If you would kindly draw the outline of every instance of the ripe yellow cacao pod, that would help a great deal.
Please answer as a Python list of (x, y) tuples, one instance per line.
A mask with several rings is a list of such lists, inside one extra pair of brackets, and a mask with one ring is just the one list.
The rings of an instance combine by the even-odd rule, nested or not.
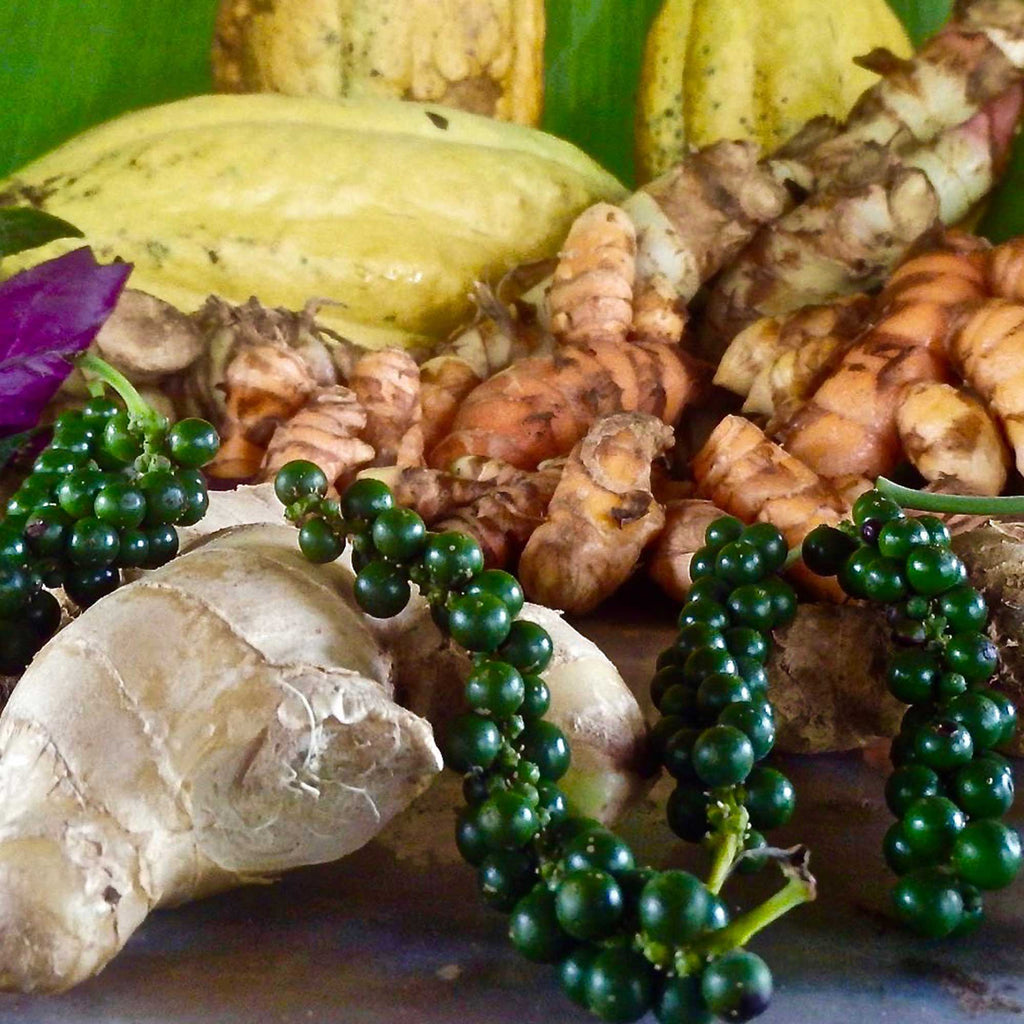
[(220, 0), (212, 57), (215, 86), (221, 92), (277, 92), (296, 95), (396, 98), (438, 103), (531, 126), (539, 120), (543, 96), (544, 0)]
[(824, 3), (811, 0), (666, 0), (648, 34), (639, 96), (636, 144), (639, 174), (644, 181), (653, 178), (675, 163), (693, 146), (701, 147), (723, 138), (757, 141), (769, 152), (791, 137), (807, 120), (820, 114), (844, 117), (862, 91), (878, 80), (876, 75), (855, 65), (852, 60), (882, 46), (901, 57), (909, 56), (913, 49), (896, 16), (884, 0), (844, 0)]
[[(470, 316), (473, 281), (494, 281), (520, 262), (555, 256), (576, 214), (597, 200), (623, 198), (623, 186), (571, 144), (528, 128), (466, 113), (399, 101), (324, 100), (265, 94), (204, 96), (131, 113), (86, 132), (0, 182), (0, 206), (33, 204), (78, 226), (101, 259), (122, 258), (135, 265), (130, 284), (191, 312), (212, 292), (239, 304), (254, 295), (265, 305), (299, 309), (311, 298), (327, 300), (317, 319), (361, 344), (433, 344)], [(83, 243), (76, 240), (55, 243), (3, 263), (5, 274)]]

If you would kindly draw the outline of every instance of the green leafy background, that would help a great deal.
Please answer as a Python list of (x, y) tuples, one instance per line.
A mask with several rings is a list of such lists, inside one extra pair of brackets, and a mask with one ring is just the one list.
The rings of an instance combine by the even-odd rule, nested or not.
[[(124, 111), (210, 90), (208, 55), (217, 0), (0, 0), (0, 134), (0, 174), (6, 173), (86, 127)], [(545, 128), (582, 146), (626, 182), (632, 181), (632, 135), (633, 109), (646, 29), (660, 5), (660, 0), (547, 0), (548, 16)], [(1007, 178), (990, 205), (983, 227), (994, 239), (1024, 232), (1024, 143), (1018, 143)], [(947, 18), (952, 0), (890, 0), (917, 44)]]

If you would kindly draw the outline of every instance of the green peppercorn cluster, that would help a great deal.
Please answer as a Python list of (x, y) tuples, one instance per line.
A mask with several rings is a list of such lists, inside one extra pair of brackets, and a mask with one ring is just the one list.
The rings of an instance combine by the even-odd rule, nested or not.
[[(634, 1022), (653, 1009), (661, 1024), (708, 1022), (714, 1014), (733, 1021), (749, 1020), (768, 1005), (772, 978), (761, 958), (725, 943), (719, 950), (708, 939), (726, 934), (730, 916), (720, 897), (691, 873), (639, 867), (628, 844), (597, 821), (574, 814), (559, 782), (570, 766), (570, 746), (561, 729), (545, 719), (551, 698), (542, 675), (554, 652), (551, 638), (542, 627), (518, 617), (524, 602), (520, 584), (507, 572), (484, 569), (480, 545), (462, 533), (429, 533), (417, 513), (396, 506), (386, 485), (371, 479), (356, 480), (336, 501), (328, 499), (325, 475), (311, 462), (292, 462), (279, 471), (274, 485), (288, 517), (299, 525), (299, 547), (313, 563), (331, 562), (352, 544), (355, 600), (368, 615), (391, 618), (405, 607), (415, 583), (427, 600), (439, 629), (471, 654), (472, 668), (464, 686), (467, 711), (452, 721), (444, 741), (446, 763), (462, 774), (465, 805), (456, 818), (456, 844), (463, 858), (476, 869), (479, 891), (487, 904), (509, 915), (509, 936), (514, 947), (531, 961), (554, 964), (567, 996), (607, 1021)], [(773, 609), (784, 599), (772, 588)]]
[(118, 587), (122, 568), (154, 568), (167, 562), (178, 552), (176, 525), (197, 524), (208, 508), (208, 494), (200, 468), (215, 456), (220, 442), (213, 426), (201, 419), (183, 419), (169, 428), (155, 413), (143, 420), (128, 415), (111, 399), (96, 396), (81, 409), (63, 412), (54, 423), (52, 439), (35, 460), (31, 472), (7, 503), (0, 527), (0, 673), (18, 674), (56, 630), (61, 620), (60, 606), (50, 590), (62, 587), (69, 600), (84, 608)]
[(886, 605), (896, 650), (889, 664), (887, 679), (890, 693), (909, 706), (890, 751), (893, 772), (886, 785), (886, 802), (897, 820), (884, 836), (884, 856), (899, 880), (893, 892), (894, 909), (904, 922), (927, 937), (966, 933), (980, 923), (983, 913), (982, 892), (1008, 885), (1020, 869), (1022, 855), (1019, 835), (999, 820), (1013, 805), (1014, 787), (1010, 764), (994, 750), (1012, 738), (1017, 726), (1017, 710), (1008, 697), (988, 687), (998, 665), (998, 650), (985, 631), (988, 613), (984, 599), (967, 581), (965, 566), (950, 549), (950, 535), (942, 521), (932, 516), (908, 517), (897, 503), (876, 491), (868, 491), (852, 507), (852, 524), (814, 529), (803, 543), (804, 562), (818, 575), (834, 575), (849, 596)]
[(796, 613), (796, 593), (778, 574), (787, 560), (787, 545), (778, 530), (766, 522), (747, 526), (734, 517), (721, 517), (706, 528), (705, 545), (694, 554), (690, 569), (693, 586), (678, 619), (679, 630), (674, 644), (660, 655), (651, 685), (652, 702), (662, 716), (653, 730), (655, 747), (667, 772), (678, 781), (666, 807), (669, 825), (682, 840), (699, 842), (715, 829), (715, 819), (741, 806), (747, 811), (743, 842), (748, 855), (741, 863), (746, 870), (760, 864), (755, 852), (766, 845), (763, 832), (787, 822), (794, 812), (795, 796), (791, 782), (778, 770), (758, 764), (770, 753), (775, 741), (775, 716), (768, 698), (765, 664), (770, 650), (770, 631), (791, 621)]

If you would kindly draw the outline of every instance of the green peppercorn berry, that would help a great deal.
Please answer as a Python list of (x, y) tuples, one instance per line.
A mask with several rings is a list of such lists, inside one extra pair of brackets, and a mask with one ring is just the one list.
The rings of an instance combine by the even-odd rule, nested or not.
[(868, 545), (860, 545), (847, 559), (837, 573), (837, 579), (842, 589), (852, 597), (867, 598), (866, 582), (871, 576), (875, 563), (879, 557), (877, 552)]
[(952, 852), (952, 863), (959, 876), (965, 881), (982, 890), (1003, 888), (1012, 882), (1020, 870), (1022, 859), (1021, 839), (1015, 830), (995, 820), (981, 820), (968, 824), (957, 837)]
[(745, 527), (741, 539), (752, 543), (760, 552), (766, 573), (773, 573), (782, 568), (788, 558), (788, 547), (782, 534), (773, 524), (761, 522)]
[(112, 564), (116, 561), (119, 550), (119, 535), (113, 527), (92, 516), (88, 516), (77, 521), (73, 524), (67, 540), (67, 554), (70, 561), (77, 566), (85, 568), (101, 568)]
[(535, 783), (538, 795), (537, 809), (543, 823), (545, 823), (544, 815), (547, 815), (546, 824), (555, 826), (562, 822), (568, 817), (569, 811), (568, 799), (563, 791), (555, 783), (542, 779)]
[(913, 764), (900, 767), (887, 780), (885, 791), (886, 803), (893, 815), (899, 818), (905, 814), (913, 803), (925, 797), (944, 795), (941, 779), (935, 771), (925, 765)]
[(946, 706), (945, 713), (949, 718), (965, 727), (971, 735), (974, 749), (979, 750), (994, 746), (998, 743), (1003, 731), (1003, 722), (1000, 707), (981, 692), (968, 692), (952, 698)]
[(554, 649), (550, 635), (539, 625), (524, 619), (516, 619), (512, 623), (507, 636), (498, 653), (502, 659), (511, 663), (523, 674), (538, 674), (544, 671), (551, 659)]
[(371, 530), (371, 535), (377, 551), (383, 556), (395, 561), (403, 561), (416, 557), (423, 551), (427, 541), (427, 531), (422, 518), (412, 509), (396, 507), (379, 514), (374, 521)]
[(961, 924), (964, 912), (963, 897), (955, 879), (947, 873), (934, 867), (922, 867), (904, 874), (895, 887), (892, 896), (895, 911), (900, 920), (918, 933), (930, 938), (941, 938), (950, 934)]
[(935, 596), (963, 584), (966, 579), (966, 571), (962, 562), (948, 547), (934, 544), (914, 548), (906, 561), (906, 578), (911, 588), (919, 594), (930, 596)]
[(776, 628), (787, 625), (794, 620), (797, 610), (797, 599), (795, 591), (786, 581), (776, 577), (768, 577), (760, 585), (768, 594), (771, 601), (772, 610), (771, 627)]
[(1008, 743), (1016, 733), (1018, 724), (1018, 710), (1012, 699), (1007, 695), (999, 691), (989, 689), (985, 691), (985, 696), (999, 707), (1003, 726), (1001, 734), (997, 742), (993, 746), (998, 747)]
[(53, 448), (46, 448), (37, 457), (33, 464), (34, 473), (51, 474), (56, 474), (62, 477), (67, 475), (84, 466), (88, 459), (84, 454)]
[(883, 838), (882, 850), (885, 861), (894, 874), (900, 876), (932, 862), (933, 858), (919, 856), (914, 850), (908, 840), (903, 821), (896, 821), (888, 829)]
[(461, 591), (467, 595), (486, 593), (496, 597), (503, 601), (513, 619), (519, 614), (525, 602), (525, 598), (519, 582), (510, 573), (496, 569), (489, 569), (479, 572)]
[(477, 769), (485, 770), (493, 764), (501, 749), (502, 739), (499, 729), (491, 719), (477, 714), (469, 713), (458, 716), (450, 723), (447, 730), (444, 750), (446, 763), (449, 767), (461, 772)]
[(98, 568), (78, 568), (68, 572), (64, 585), (65, 592), (78, 607), (86, 608), (116, 590), (120, 582), (119, 573), (109, 566)]
[(801, 554), (804, 562), (808, 569), (820, 576), (833, 576), (837, 574), (849, 558), (859, 546), (857, 540), (842, 531), (828, 525), (820, 525), (809, 532), (802, 544)]
[(998, 649), (991, 639), (982, 633), (973, 630), (957, 633), (951, 637), (944, 648), (944, 660), (950, 670), (962, 674), (970, 685), (985, 681), (993, 675), (998, 665)]
[(677, 622), (680, 631), (692, 624), (702, 624), (711, 629), (719, 632), (732, 624), (729, 615), (724, 606), (705, 598), (688, 600), (681, 610)]
[(686, 680), (682, 666), (678, 665), (668, 665), (656, 671), (650, 683), (650, 693), (652, 702), (655, 708), (664, 713), (662, 706), (662, 700), (667, 691), (676, 685), (685, 684)]
[(671, 686), (662, 696), (659, 709), (664, 716), (691, 719), (695, 717), (697, 710), (697, 693), (691, 684), (684, 683)]
[(312, 517), (303, 524), (299, 531), (298, 543), (303, 556), (309, 561), (316, 564), (326, 564), (334, 561), (342, 554), (345, 544), (345, 538), (336, 534), (327, 521), (320, 517)]
[(49, 639), (57, 630), (61, 622), (62, 614), (60, 604), (54, 596), (46, 591), (39, 590), (31, 596), (19, 615), (20, 620), (38, 637), (44, 641)]
[(712, 896), (705, 885), (692, 874), (681, 870), (669, 870), (658, 873), (643, 887), (638, 904), (638, 916), (641, 929), (650, 940), (669, 946), (682, 946), (699, 935), (705, 928)]
[(938, 861), (947, 856), (959, 832), (964, 828), (966, 821), (963, 811), (945, 796), (924, 796), (912, 803), (905, 812), (902, 821), (907, 842), (914, 853), (921, 861)]
[(33, 554), (43, 557), (63, 557), (67, 537), (70, 531), (71, 519), (64, 511), (55, 505), (41, 507), (31, 514), (24, 527), (24, 535)]
[(486, 903), (496, 909), (507, 912), (511, 910), (523, 896), (531, 890), (537, 881), (537, 867), (535, 858), (529, 853), (519, 850), (497, 850), (487, 854), (478, 867), (478, 887)]
[(707, 676), (718, 673), (738, 675), (739, 669), (736, 661), (726, 650), (715, 648), (699, 648), (689, 655), (683, 667), (684, 679), (694, 685), (699, 685)]
[(867, 560), (860, 585), (866, 598), (877, 603), (889, 604), (900, 600), (907, 595), (907, 585), (904, 575), (904, 568), (899, 562), (876, 553), (874, 557)]
[(997, 818), (1008, 812), (1014, 801), (1014, 785), (1012, 775), (1002, 771), (992, 762), (985, 759), (977, 759), (957, 770), (952, 782), (951, 791), (957, 805), (972, 819)]
[(718, 715), (717, 724), (736, 728), (746, 735), (752, 746), (755, 761), (764, 758), (771, 750), (774, 745), (776, 733), (775, 723), (770, 704), (762, 704), (752, 701), (741, 701), (727, 705)]
[(747, 684), (755, 699), (766, 699), (768, 684), (767, 672), (764, 665), (751, 658), (741, 656), (735, 659), (739, 675)]
[(729, 583), (712, 575), (707, 575), (694, 581), (691, 586), (687, 596), (688, 600), (706, 599), (722, 606), (732, 588)]
[(533, 674), (526, 674), (522, 676), (524, 683), (524, 694), (520, 712), (526, 720), (543, 718), (550, 706), (550, 692), (546, 684), (540, 676)]
[(899, 700), (908, 704), (919, 704), (933, 699), (936, 682), (940, 674), (939, 660), (933, 653), (919, 650), (903, 650), (895, 653), (891, 658), (887, 674), (887, 682), (890, 692)]
[(918, 517), (918, 522), (925, 527), (929, 534), (930, 540), (930, 544), (940, 546), (949, 547), (951, 542), (951, 536), (947, 526), (943, 521), (933, 516), (926, 515)]
[(764, 852), (768, 846), (765, 836), (760, 832), (754, 829), (748, 829), (743, 845), (743, 854), (736, 863), (736, 870), (742, 874), (749, 875), (757, 873), (764, 867), (768, 859)]
[(314, 497), (324, 498), (327, 493), (329, 482), (323, 471), (315, 464), (307, 460), (292, 460), (286, 464), (277, 472), (274, 482), (275, 493), (281, 504), (287, 507), (299, 501)]
[(142, 454), (143, 444), (141, 431), (131, 422), (127, 413), (120, 411), (107, 419), (103, 431), (100, 449), (116, 464), (129, 464)]
[(759, 582), (768, 572), (764, 557), (758, 547), (750, 541), (742, 539), (727, 543), (718, 553), (715, 560), (715, 575), (735, 585)]
[(891, 519), (882, 526), (878, 534), (877, 545), (879, 553), (884, 557), (904, 562), (913, 548), (930, 544), (932, 539), (925, 526), (915, 517)]
[(712, 1024), (713, 1018), (702, 993), (700, 975), (676, 976), (667, 979), (662, 987), (655, 1004), (654, 1013), (659, 1024)]
[(518, 712), (523, 703), (525, 695), (525, 684), (522, 676), (513, 666), (505, 662), (495, 661), (487, 661), (475, 668), (466, 681), (465, 688), (467, 702), (472, 708), (492, 714), (497, 718), (505, 718)]
[(768, 628), (772, 625), (773, 611), (771, 596), (763, 584), (749, 583), (738, 586), (731, 592), (726, 601), (726, 606), (733, 622), (759, 630)]
[(405, 608), (411, 596), (410, 584), (399, 566), (378, 559), (370, 562), (357, 573), (353, 586), (353, 593), (357, 603), (363, 611), (375, 618), (392, 618)]
[(725, 631), (723, 638), (726, 649), (735, 657), (748, 657), (761, 664), (766, 663), (769, 653), (769, 644), (763, 633), (750, 627), (738, 626)]
[(610, 873), (589, 867), (566, 872), (555, 891), (555, 909), (559, 925), (572, 937), (583, 940), (603, 938), (611, 933), (622, 917), (624, 902), (621, 888)]
[(882, 523), (886, 523), (892, 520), (902, 518), (906, 515), (899, 504), (875, 490), (869, 490), (858, 497), (854, 503), (852, 511), (852, 520), (855, 525), (860, 526), (869, 520), (876, 520)]
[(174, 473), (166, 470), (153, 470), (138, 478), (137, 485), (144, 495), (146, 510), (144, 522), (149, 526), (168, 525), (176, 522), (188, 511), (188, 499), (184, 488)]
[(963, 726), (949, 718), (944, 718), (919, 727), (914, 738), (914, 751), (918, 761), (940, 772), (955, 769), (971, 760), (974, 753), (974, 744), (970, 732)]
[(490, 847), (478, 820), (479, 805), (462, 809), (457, 816), (455, 832), (456, 845), (461, 855), (466, 862), (477, 867), (481, 863), (490, 851)]
[(555, 905), (555, 895), (543, 884), (539, 884), (519, 900), (512, 910), (509, 922), (509, 937), (513, 946), (530, 961), (541, 963), (553, 963), (564, 957), (573, 944), (570, 938), (559, 925)]
[(599, 947), (586, 944), (580, 944), (559, 963), (558, 970), (559, 985), (564, 993), (574, 1002), (583, 1007), (587, 1006), (586, 986), (592, 964), (600, 951)]
[(168, 524), (149, 527), (145, 532), (148, 547), (147, 568), (157, 568), (167, 563), (177, 555), (179, 548), (179, 539), (175, 528)]
[(84, 467), (74, 471), (63, 478), (56, 488), (56, 496), (58, 504), (73, 520), (92, 514), (94, 496), (106, 482), (106, 477), (98, 468)]
[(586, 995), (588, 1008), (602, 1020), (616, 1024), (628, 1024), (643, 1017), (651, 1007), (654, 998), (655, 980), (653, 967), (641, 954), (627, 948), (613, 947), (604, 950), (595, 957), (587, 976)]
[(976, 887), (960, 879), (959, 886), (964, 907), (963, 916), (960, 923), (950, 934), (954, 938), (969, 934), (976, 930), (983, 920), (984, 912), (982, 892)]
[(176, 521), (178, 525), (187, 526), (195, 525), (205, 516), (209, 506), (209, 497), (205, 480), (199, 470), (181, 467), (177, 470), (176, 476), (185, 493), (186, 499), (186, 507)]
[(29, 555), (28, 547), (22, 532), (11, 527), (4, 523), (0, 523), (0, 566), (18, 568), (23, 567), (27, 564)]
[[(141, 525), (146, 515), (146, 500), (142, 491), (126, 480), (116, 480), (110, 481), (104, 479), (91, 502), (91, 509), (97, 519), (119, 530), (134, 529)], [(77, 514), (65, 504), (65, 509), (72, 515)]]
[(528, 760), (538, 765), (542, 778), (556, 783), (568, 770), (571, 760), (571, 751), (565, 735), (555, 724), (543, 719), (536, 719), (528, 723), (518, 739), (518, 744), (521, 755)]
[(498, 597), (485, 593), (457, 597), (448, 608), (448, 629), (453, 640), (469, 651), (495, 652), (509, 636), (512, 620), (506, 605)]
[(726, 544), (739, 539), (744, 530), (744, 523), (736, 517), (730, 516), (721, 516), (707, 526), (704, 539), (706, 547), (712, 552), (716, 552)]
[(691, 781), (697, 778), (693, 763), (693, 746), (702, 731), (698, 728), (684, 727), (677, 730), (665, 740), (661, 750), (661, 761), (666, 770), (671, 776), (679, 781)]
[(209, 463), (216, 455), (220, 446), (220, 440), (216, 431), (212, 424), (200, 418), (186, 418), (174, 424), (169, 430), (167, 436), (167, 444), (171, 459), (182, 467), (197, 469)]
[(696, 582), (713, 577), (715, 573), (717, 554), (715, 550), (705, 546), (700, 548), (692, 555), (689, 567), (690, 579)]
[(14, 567), (0, 567), (0, 618), (11, 618), (21, 614), (31, 598), (33, 591), (32, 583), (28, 572), (20, 568)]
[(491, 849), (518, 848), (525, 846), (536, 834), (540, 826), (536, 811), (524, 795), (508, 791), (497, 791), (481, 804), (477, 810), (478, 823)]
[(681, 624), (673, 647), (686, 656), (699, 648), (713, 648), (725, 650), (727, 646), (725, 638), (720, 629), (703, 620), (693, 620)]
[(108, 398), (98, 396), (89, 398), (80, 410), (81, 421), (95, 430), (101, 430), (111, 418), (121, 411), (118, 405)]
[(670, 828), (678, 837), (688, 842), (699, 842), (704, 838), (710, 827), (708, 817), (709, 799), (702, 785), (680, 782), (669, 796), (666, 806), (666, 818)]
[(757, 765), (750, 772), (744, 784), (745, 793), (744, 802), (749, 814), (751, 825), (756, 829), (764, 831), (778, 827), (788, 822), (795, 810), (796, 797), (792, 783), (784, 774), (776, 769)]
[(729, 1021), (745, 1022), (762, 1013), (769, 1005), (773, 992), (773, 984), (770, 970), (761, 958), (747, 950), (735, 949), (711, 961), (703, 973), (701, 987), (706, 1004), (712, 1013)]
[(737, 702), (751, 702), (754, 696), (748, 684), (737, 674), (720, 672), (716, 672), (703, 677), (696, 692), (696, 704), (701, 722), (713, 722), (726, 707)]
[(946, 591), (938, 598), (938, 612), (946, 618), (949, 629), (953, 632), (973, 631), (983, 629), (988, 619), (988, 610), (985, 600), (977, 590), (968, 584), (961, 584)]
[(433, 535), (429, 538), (423, 551), (423, 561), (432, 582), (435, 586), (448, 589), (462, 586), (483, 570), (484, 558), (481, 547), (475, 539), (459, 532), (450, 531)]
[(705, 730), (695, 742), (692, 755), (694, 769), (699, 779), (712, 788), (733, 785), (743, 782), (750, 773), (755, 760), (753, 747), (748, 737), (737, 728), (726, 725), (716, 725)]

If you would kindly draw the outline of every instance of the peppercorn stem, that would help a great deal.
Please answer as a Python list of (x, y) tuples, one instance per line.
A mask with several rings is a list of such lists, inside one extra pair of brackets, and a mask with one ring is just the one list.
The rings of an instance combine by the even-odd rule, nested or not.
[[(807, 867), (808, 853), (807, 848), (801, 846), (785, 852), (784, 859), (779, 861), (787, 880), (785, 886), (758, 906), (738, 917), (725, 927), (710, 933), (687, 949), (684, 955), (687, 962), (684, 967), (691, 968), (693, 957), (702, 960), (723, 954), (731, 950), (745, 945), (755, 935), (794, 908), (814, 899), (816, 895), (816, 882)], [(690, 973), (689, 969), (684, 969), (682, 973)]]
[(166, 420), (150, 406), (126, 377), (103, 359), (87, 351), (76, 360), (77, 367), (84, 373), (98, 379), (115, 391), (124, 402), (130, 418), (138, 422), (146, 436), (166, 428)]
[(928, 492), (902, 486), (884, 477), (879, 477), (874, 486), (880, 493), (896, 502), (903, 508), (919, 511), (984, 516), (1003, 516), (1024, 514), (1024, 496), (987, 496), (959, 495)]
[(714, 828), (708, 843), (714, 855), (706, 886), (713, 893), (717, 895), (721, 890), (737, 859), (743, 848), (744, 838), (749, 822), (749, 816), (745, 807), (736, 801), (734, 796), (729, 796), (718, 808), (713, 821)]

